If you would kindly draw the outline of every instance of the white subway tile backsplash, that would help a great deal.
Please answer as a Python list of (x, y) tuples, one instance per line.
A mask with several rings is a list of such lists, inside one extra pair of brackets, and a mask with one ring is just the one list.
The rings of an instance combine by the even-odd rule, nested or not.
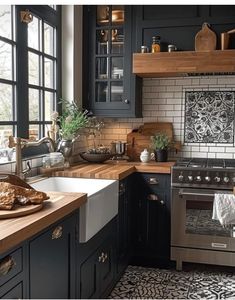
[(229, 153), (216, 153), (216, 158), (230, 159), (233, 158), (233, 154)]
[(221, 153), (225, 152), (225, 148), (223, 147), (209, 147), (209, 151), (212, 152), (216, 152), (214, 153), (220, 152)]

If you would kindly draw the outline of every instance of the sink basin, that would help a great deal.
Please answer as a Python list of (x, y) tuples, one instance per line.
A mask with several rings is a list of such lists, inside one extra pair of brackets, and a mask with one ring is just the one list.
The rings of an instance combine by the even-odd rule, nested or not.
[(50, 177), (31, 184), (31, 186), (37, 190), (46, 192), (50, 191), (69, 192), (76, 192), (87, 193), (88, 198), (86, 203), (80, 207), (79, 225), (79, 242), (87, 242), (91, 238), (111, 220), (118, 212), (118, 181), (116, 180), (90, 179), (76, 178), (54, 177)]

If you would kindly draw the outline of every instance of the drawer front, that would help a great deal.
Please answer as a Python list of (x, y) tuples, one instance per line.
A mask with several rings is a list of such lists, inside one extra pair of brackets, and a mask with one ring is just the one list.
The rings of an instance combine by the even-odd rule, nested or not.
[(22, 248), (18, 248), (18, 249), (0, 258), (0, 286), (2, 285), (15, 276), (22, 271), (22, 252), (23, 254)]
[(5, 292), (3, 291), (3, 293), (2, 295), (0, 290), (0, 298), (3, 299), (23, 299), (23, 282), (19, 282), (18, 284), (11, 286), (7, 284), (6, 283), (6, 288), (4, 285), (2, 290), (6, 290)]
[(152, 174), (141, 174), (142, 179), (147, 186), (152, 189), (164, 189), (166, 187), (167, 183), (166, 177), (167, 175), (151, 173)]

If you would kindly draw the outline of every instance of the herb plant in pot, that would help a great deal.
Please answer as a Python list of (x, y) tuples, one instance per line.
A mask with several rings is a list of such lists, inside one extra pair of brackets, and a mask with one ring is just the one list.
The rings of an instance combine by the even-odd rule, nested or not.
[(154, 151), (155, 157), (155, 161), (160, 162), (166, 162), (168, 157), (168, 150), (171, 143), (169, 138), (166, 134), (162, 133), (160, 133), (153, 136), (151, 137), (152, 145), (152, 147)]

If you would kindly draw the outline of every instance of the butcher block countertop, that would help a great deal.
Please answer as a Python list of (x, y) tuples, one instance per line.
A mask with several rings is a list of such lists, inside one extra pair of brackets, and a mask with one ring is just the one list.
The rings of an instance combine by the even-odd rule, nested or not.
[(47, 192), (48, 196), (51, 198), (43, 203), (43, 208), (39, 211), (29, 215), (13, 218), (0, 220), (0, 254), (1, 254), (25, 240), (31, 237), (67, 215), (71, 213), (85, 203), (87, 199), (87, 195), (82, 193), (73, 193), (51, 192)]
[(154, 162), (145, 163), (139, 162), (115, 161), (106, 161), (108, 162), (98, 164), (94, 163), (80, 163), (62, 171), (58, 171), (54, 174), (55, 176), (70, 177), (90, 178), (103, 179), (108, 179), (121, 180), (131, 174), (135, 172), (156, 173), (171, 174), (171, 168), (176, 162), (164, 162), (160, 163)]

